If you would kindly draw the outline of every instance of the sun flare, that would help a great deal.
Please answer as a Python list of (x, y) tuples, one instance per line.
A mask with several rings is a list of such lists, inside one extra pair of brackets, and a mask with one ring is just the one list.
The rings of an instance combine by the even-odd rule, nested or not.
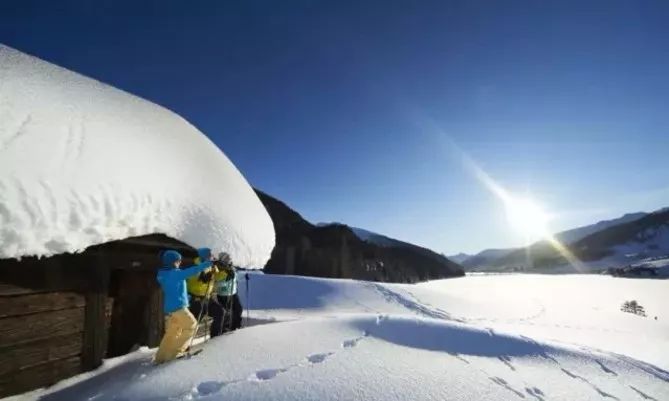
[(544, 237), (549, 235), (548, 225), (550, 217), (540, 205), (531, 199), (527, 198), (522, 198), (508, 197), (505, 201), (506, 216), (509, 223), (515, 230), (529, 238)]

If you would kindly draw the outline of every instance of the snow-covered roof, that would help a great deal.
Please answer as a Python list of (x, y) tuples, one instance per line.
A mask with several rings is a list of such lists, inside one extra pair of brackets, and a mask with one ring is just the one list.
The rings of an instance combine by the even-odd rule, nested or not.
[(46, 256), (66, 252), (78, 252), (92, 245), (139, 235), (162, 233), (197, 247), (204, 246), (229, 252), (237, 265), (248, 267), (262, 267), (270, 255), (275, 239), (273, 224), (265, 209), (245, 179), (219, 148), (197, 129), (175, 113), (143, 99), (0, 44), (0, 258), (16, 258), (29, 255)]

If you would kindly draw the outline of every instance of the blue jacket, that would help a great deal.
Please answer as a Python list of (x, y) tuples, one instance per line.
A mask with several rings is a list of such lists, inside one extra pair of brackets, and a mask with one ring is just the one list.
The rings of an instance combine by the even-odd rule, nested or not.
[(185, 279), (193, 275), (195, 275), (212, 266), (210, 261), (204, 262), (194, 266), (184, 269), (179, 269), (173, 266), (174, 259), (171, 263), (165, 263), (167, 258), (163, 257), (164, 266), (158, 271), (157, 280), (161, 286), (163, 291), (163, 309), (165, 314), (169, 314), (177, 310), (188, 307), (189, 303), (187, 293)]

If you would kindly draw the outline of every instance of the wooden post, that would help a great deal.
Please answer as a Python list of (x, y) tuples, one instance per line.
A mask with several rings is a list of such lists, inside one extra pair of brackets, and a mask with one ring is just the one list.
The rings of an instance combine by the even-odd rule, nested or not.
[(89, 257), (77, 259), (87, 264), (90, 280), (90, 285), (85, 295), (86, 300), (82, 358), (83, 370), (91, 370), (100, 366), (106, 353), (108, 340), (108, 328), (107, 324), (108, 320), (106, 314), (110, 271), (105, 259), (104, 254), (100, 253)]
[(148, 314), (147, 321), (148, 330), (147, 337), (147, 345), (150, 347), (156, 347), (160, 344), (164, 331), (164, 318), (163, 307), (162, 290), (157, 284), (151, 283), (148, 287), (150, 292), (149, 303), (147, 310)]

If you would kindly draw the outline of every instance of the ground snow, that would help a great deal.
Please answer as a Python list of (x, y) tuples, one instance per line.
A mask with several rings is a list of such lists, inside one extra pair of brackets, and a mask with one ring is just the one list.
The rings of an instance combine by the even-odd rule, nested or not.
[[(667, 282), (580, 275), (567, 277), (507, 275), (469, 277), (411, 285), (401, 285), (255, 274), (249, 282), (253, 326), (209, 341), (202, 355), (153, 368), (150, 363), (151, 351), (145, 350), (108, 362), (95, 374), (72, 379), (46, 391), (42, 390), (14, 398), (23, 400), (39, 398), (50, 401), (106, 400), (518, 400), (669, 400), (668, 315), (665, 307), (669, 299)], [(657, 313), (658, 321), (619, 312), (619, 302), (635, 297), (652, 314)], [(612, 342), (603, 341), (613, 334), (620, 335)], [(241, 297), (246, 302), (243, 285)]]
[(132, 95), (4, 46), (0, 45), (0, 244), (0, 259), (32, 255), (45, 256), (66, 252), (80, 251), (91, 245), (144, 234), (163, 233), (194, 246), (206, 246), (229, 252), (237, 264), (249, 267), (262, 267), (274, 246), (273, 225), (266, 211), (244, 178), (229, 160), (208, 138), (182, 118), (168, 110)]

